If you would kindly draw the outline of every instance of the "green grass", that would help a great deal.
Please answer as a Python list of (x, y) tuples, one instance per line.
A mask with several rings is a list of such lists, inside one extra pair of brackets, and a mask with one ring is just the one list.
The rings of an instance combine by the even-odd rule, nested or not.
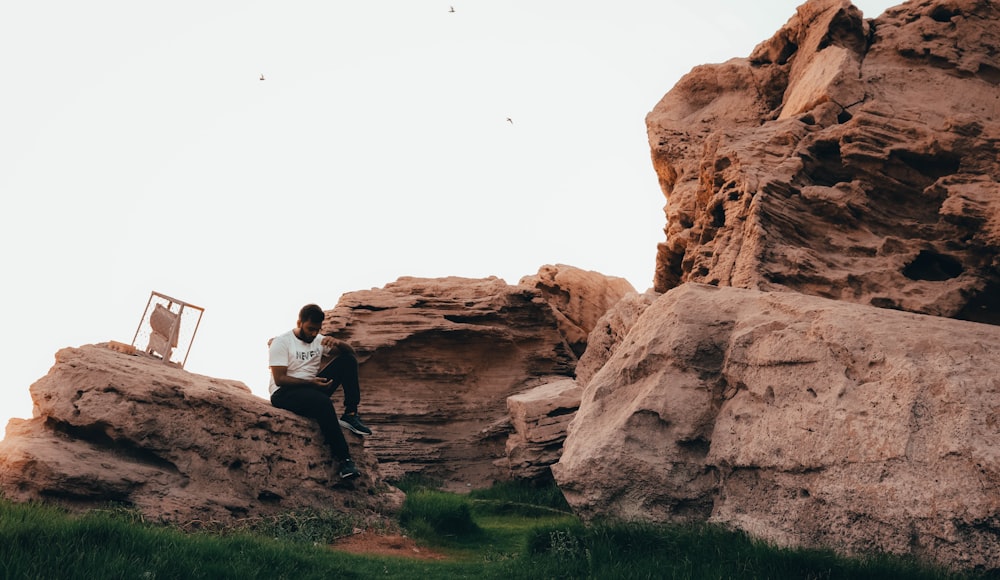
[(53, 507), (34, 505), (18, 505), (2, 502), (0, 506), (0, 578), (62, 578), (66, 579), (125, 578), (321, 578), (333, 571), (346, 578), (361, 578), (348, 561), (334, 554), (312, 548), (300, 541), (284, 541), (238, 532), (222, 534), (205, 532), (191, 533), (168, 527), (150, 525), (136, 520), (130, 521), (110, 512), (97, 512), (81, 516), (73, 516)]
[(117, 578), (126, 579), (208, 578), (268, 579), (353, 578), (472, 578), (479, 580), (522, 578), (685, 578), (784, 578), (817, 579), (858, 578), (955, 579), (1000, 577), (951, 574), (908, 560), (884, 556), (846, 560), (828, 551), (778, 549), (716, 526), (677, 526), (621, 522), (601, 522), (585, 525), (569, 512), (561, 495), (553, 488), (505, 484), (463, 495), (440, 492), (427, 483), (408, 482), (408, 497), (400, 516), (400, 524), (425, 547), (449, 555), (448, 560), (428, 561), (337, 553), (326, 546), (334, 539), (347, 533), (359, 523), (340, 513), (290, 513), (225, 528), (192, 532), (147, 523), (135, 511), (119, 508), (98, 510), (79, 517), (50, 506), (0, 502), (0, 578), (51, 579)]
[(466, 498), (454, 494), (424, 489), (419, 489), (408, 493), (399, 517), (400, 523), (416, 537), (429, 541), (446, 542), (454, 544), (475, 544), (484, 532), (472, 518), (472, 506)]

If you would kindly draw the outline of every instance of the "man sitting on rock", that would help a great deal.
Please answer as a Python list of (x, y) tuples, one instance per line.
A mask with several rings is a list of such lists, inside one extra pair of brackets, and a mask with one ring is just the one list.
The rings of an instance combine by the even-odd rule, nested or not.
[[(325, 440), (339, 464), (339, 475), (343, 480), (357, 477), (360, 473), (352, 460), (341, 426), (361, 435), (368, 435), (372, 432), (362, 421), (357, 411), (360, 400), (357, 357), (353, 348), (344, 341), (319, 334), (325, 315), (321, 308), (313, 303), (300, 309), (296, 328), (269, 340), (269, 364), (271, 371), (269, 390), (272, 405), (318, 421)], [(344, 388), (345, 414), (338, 420), (331, 397), (341, 384)]]

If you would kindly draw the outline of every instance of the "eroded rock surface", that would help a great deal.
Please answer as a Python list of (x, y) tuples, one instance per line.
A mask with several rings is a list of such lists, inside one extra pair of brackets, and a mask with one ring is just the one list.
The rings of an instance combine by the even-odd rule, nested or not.
[(685, 284), (661, 296), (648, 307), (604, 367), (589, 381), (565, 443), (562, 458), (551, 470), (574, 510), (587, 517), (604, 516), (661, 521), (711, 521), (725, 523), (776, 543), (831, 548), (854, 554), (877, 550), (912, 555), (958, 567), (1000, 568), (1000, 351), (1000, 327), (907, 313), (798, 294)]
[[(363, 477), (348, 483), (340, 482), (315, 422), (273, 407), (240, 383), (196, 375), (142, 353), (130, 354), (101, 345), (61, 350), (50, 373), (31, 386), (36, 411), (33, 420), (12, 420), (0, 448), (0, 493), (13, 500), (55, 500), (71, 506), (94, 506), (116, 501), (135, 506), (151, 518), (179, 522), (222, 522), (303, 508), (346, 509), (375, 516), (398, 507), (402, 494), (384, 482), (413, 472), (444, 481), (446, 488), (466, 490), (513, 477), (505, 447), (513, 430), (506, 398), (561, 378), (571, 381), (577, 359), (566, 338), (596, 321), (600, 305), (631, 289), (624, 281), (562, 265), (540, 269), (537, 284), (512, 286), (497, 278), (400, 279), (384, 288), (346, 294), (329, 316), (323, 330), (351, 341), (360, 353), (363, 398), (361, 411), (376, 432), (366, 440), (346, 433)], [(543, 470), (556, 459), (568, 417), (561, 417), (558, 425), (519, 415), (519, 425), (535, 428), (515, 454), (522, 459), (544, 430), (549, 446), (531, 451)], [(595, 291), (593, 299), (578, 294)]]
[(912, 0), (869, 21), (848, 0), (812, 0), (802, 5), (787, 24), (746, 58), (697, 67), (679, 81), (646, 118), (653, 162), (666, 198), (666, 241), (659, 246), (654, 288), (661, 293), (687, 281), (764, 290), (787, 290), (874, 306), (996, 324), (1000, 323), (1000, 84), (1000, 6), (987, 0)]
[(582, 389), (573, 379), (562, 379), (545, 384), (525, 392), (507, 398), (507, 404), (513, 432), (507, 440), (506, 447), (509, 468), (515, 478), (539, 481), (552, 481), (550, 466), (560, 458), (568, 426), (580, 404)]
[(581, 357), (576, 368), (576, 381), (581, 386), (586, 386), (595, 373), (599, 371), (621, 343), (644, 311), (659, 296), (656, 292), (650, 290), (642, 294), (633, 293), (625, 296), (613, 306), (598, 320), (589, 336), (587, 349)]
[(523, 277), (519, 282), (519, 286), (526, 286), (538, 289), (552, 308), (558, 321), (560, 329), (576, 356), (580, 357), (587, 349), (589, 336), (600, 318), (624, 297), (635, 293), (634, 287), (624, 278), (607, 276), (597, 272), (584, 270), (566, 265), (547, 265), (541, 267), (535, 275)]
[(361, 412), (376, 432), (366, 442), (378, 459), (387, 477), (420, 474), (444, 481), (448, 488), (482, 487), (510, 477), (505, 465), (505, 443), (511, 428), (506, 406), (507, 397), (559, 377), (572, 377), (577, 359), (560, 329), (556, 314), (539, 290), (526, 286), (512, 286), (497, 278), (475, 279), (453, 277), (429, 279), (403, 278), (382, 288), (344, 294), (324, 325), (324, 331), (351, 342), (359, 352), (363, 398)]
[(55, 501), (71, 507), (95, 507), (117, 502), (136, 507), (149, 519), (186, 524), (228, 522), (300, 509), (337, 510), (376, 517), (399, 507), (403, 494), (383, 482), (375, 457), (365, 450), (362, 438), (347, 434), (354, 459), (363, 475), (349, 483), (341, 483), (316, 423), (275, 407), (250, 392), (242, 383), (193, 374), (149, 356), (123, 354), (96, 344), (60, 350), (50, 372), (31, 386), (35, 418), (10, 422), (0, 448), (0, 493), (14, 501)]

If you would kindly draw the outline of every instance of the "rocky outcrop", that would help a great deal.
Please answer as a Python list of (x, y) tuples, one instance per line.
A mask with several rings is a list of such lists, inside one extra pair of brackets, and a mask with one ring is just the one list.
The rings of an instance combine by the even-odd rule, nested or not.
[(513, 478), (537, 481), (552, 481), (550, 466), (560, 458), (568, 426), (580, 404), (582, 389), (573, 379), (561, 379), (507, 398), (507, 405), (513, 430), (506, 443), (507, 462)]
[(374, 456), (365, 450), (363, 440), (348, 433), (348, 442), (363, 476), (348, 483), (340, 482), (316, 423), (271, 406), (269, 402), (253, 395), (244, 384), (193, 374), (142, 353), (132, 356), (97, 344), (60, 350), (49, 373), (31, 386), (35, 417), (29, 420), (12, 419), (0, 447), (0, 494), (14, 501), (54, 501), (70, 507), (85, 508), (117, 502), (138, 508), (148, 519), (193, 525), (240, 520), (299, 509), (339, 510), (374, 519), (400, 506), (403, 494), (383, 482)]
[(651, 304), (623, 301), (599, 323), (576, 370), (585, 391), (561, 460), (551, 468), (571, 503), (585, 516), (723, 522), (779, 543), (830, 547), (849, 552), (886, 551), (915, 555), (959, 567), (1000, 568), (997, 433), (993, 418), (1000, 405), (996, 373), (1000, 317), (1000, 50), (1000, 6), (985, 0), (911, 0), (869, 21), (848, 0), (809, 0), (778, 32), (746, 57), (694, 68), (660, 101), (646, 119), (653, 164), (667, 200), (665, 240), (658, 249), (654, 291), (667, 293)]
[(912, 0), (869, 21), (848, 0), (812, 0), (802, 5), (787, 24), (746, 58), (697, 67), (679, 81), (646, 118), (653, 163), (667, 201), (666, 241), (659, 246), (654, 288), (661, 293), (687, 281), (765, 290), (787, 290), (862, 304), (995, 324), (1000, 323), (1000, 114), (1000, 6), (987, 0)]
[(511, 477), (504, 466), (506, 437), (512, 431), (505, 404), (508, 397), (558, 377), (573, 377), (576, 358), (561, 330), (556, 313), (539, 290), (528, 286), (512, 286), (497, 278), (473, 279), (452, 277), (435, 279), (403, 278), (382, 288), (344, 294), (324, 325), (324, 331), (350, 342), (359, 351), (363, 398), (361, 411), (376, 432), (366, 440), (388, 477), (418, 474), (445, 482), (445, 488), (481, 487)]
[(685, 283), (657, 299), (643, 314), (605, 366), (589, 381), (560, 458), (551, 470), (569, 502), (580, 515), (663, 521), (710, 521), (723, 523), (780, 544), (827, 547), (850, 553), (881, 551), (910, 555), (958, 567), (1000, 568), (1000, 433), (996, 422), (1000, 412), (1000, 328), (836, 301), (787, 292), (768, 293)]
[(12, 422), (0, 449), (0, 491), (15, 499), (55, 498), (78, 506), (118, 498), (167, 520), (237, 518), (297, 507), (350, 505), (376, 514), (399, 497), (379, 479), (418, 474), (444, 481), (446, 490), (486, 486), (496, 479), (553, 477), (583, 517), (719, 522), (779, 544), (826, 547), (849, 553), (888, 551), (959, 567), (1000, 570), (1000, 450), (998, 361), (1000, 310), (1000, 98), (1000, 7), (986, 0), (912, 0), (871, 21), (845, 0), (809, 0), (779, 32), (744, 58), (693, 68), (646, 118), (652, 161), (667, 199), (665, 241), (658, 248), (654, 291), (639, 295), (623, 281), (563, 266), (545, 266), (513, 287), (496, 278), (402, 278), (384, 288), (344, 294), (323, 330), (353, 343), (361, 355), (362, 412), (376, 431), (356, 453), (367, 475), (353, 491), (336, 488), (314, 425), (250, 396), (246, 388), (94, 347), (62, 351), (51, 374), (35, 385), (36, 419)]
[(527, 286), (538, 290), (554, 311), (561, 331), (576, 356), (580, 357), (587, 349), (589, 336), (600, 318), (624, 297), (635, 293), (635, 289), (627, 280), (560, 264), (542, 266), (535, 275), (523, 277), (519, 282), (519, 286)]
[[(31, 386), (35, 418), (11, 421), (0, 447), (0, 494), (15, 501), (46, 500), (81, 508), (115, 501), (135, 506), (152, 519), (176, 522), (224, 522), (302, 508), (343, 509), (376, 517), (399, 506), (402, 494), (384, 482), (414, 473), (443, 481), (447, 489), (482, 487), (513, 477), (535, 477), (557, 459), (566, 424), (579, 399), (579, 388), (574, 401), (544, 411), (553, 421), (519, 412), (513, 428), (506, 398), (561, 379), (571, 382), (577, 360), (565, 333), (575, 335), (595, 322), (601, 306), (632, 288), (623, 281), (565, 266), (546, 266), (531, 285), (510, 286), (498, 278), (403, 278), (383, 288), (345, 294), (327, 319), (323, 331), (351, 341), (359, 353), (363, 394), (362, 412), (376, 432), (366, 440), (346, 433), (363, 476), (348, 483), (340, 482), (316, 423), (272, 406), (241, 383), (196, 375), (119, 343), (60, 350), (50, 373)], [(513, 447), (519, 468), (512, 470), (506, 450), (509, 433), (522, 441)], [(593, 290), (595, 297), (578, 296)]]
[(650, 290), (642, 294), (631, 293), (625, 296), (613, 306), (598, 320), (589, 336), (587, 349), (581, 357), (576, 368), (576, 382), (582, 387), (586, 386), (594, 374), (601, 369), (648, 306), (658, 297), (658, 293)]

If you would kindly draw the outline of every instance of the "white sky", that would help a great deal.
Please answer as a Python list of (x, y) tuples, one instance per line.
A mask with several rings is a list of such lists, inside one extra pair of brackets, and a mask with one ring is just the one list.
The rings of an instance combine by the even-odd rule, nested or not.
[[(30, 384), (47, 373), (59, 348), (110, 341), (131, 342), (151, 290), (206, 308), (185, 368), (196, 373), (242, 381), (261, 397), (267, 394), (266, 338), (293, 327), (299, 307), (310, 301), (331, 309), (344, 292), (383, 286), (401, 276), (498, 276), (512, 284), (547, 263), (562, 263), (626, 278), (640, 291), (651, 287), (657, 242), (663, 241), (663, 200), (650, 161), (643, 117), (693, 66), (746, 56), (793, 16), (798, 0), (629, 0), (617, 3), (586, 0), (364, 0), (162, 2), (49, 0), (0, 4), (0, 166), (3, 338), (6, 373), (0, 393), (0, 428), (12, 417), (31, 417)], [(869, 19), (899, 0), (855, 0)]]

